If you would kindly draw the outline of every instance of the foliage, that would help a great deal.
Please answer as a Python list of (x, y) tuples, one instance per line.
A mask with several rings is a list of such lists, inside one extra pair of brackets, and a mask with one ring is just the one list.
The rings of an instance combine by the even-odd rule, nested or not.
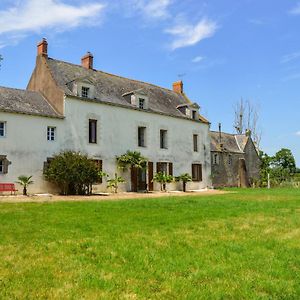
[(108, 185), (107, 186), (108, 188), (112, 188), (114, 191), (114, 193), (117, 193), (118, 191), (118, 187), (119, 183), (124, 183), (125, 181), (122, 177), (118, 176), (116, 172), (115, 175), (116, 176), (112, 179), (107, 180)]
[(192, 178), (190, 174), (186, 173), (183, 173), (185, 174), (181, 174), (180, 176), (175, 177), (175, 180), (179, 182), (181, 181), (183, 184), (183, 191), (186, 192), (186, 186), (187, 182), (193, 181), (192, 180)]
[(299, 230), (300, 226), (299, 209), (300, 189), (276, 189), (269, 191), (263, 189), (237, 190), (233, 193), (225, 194), (177, 197), (173, 195), (163, 198), (131, 199), (118, 201), (54, 202), (40, 204), (22, 203), (0, 203), (0, 230), (2, 255), (0, 262), (1, 277), (0, 299), (188, 299), (300, 299), (299, 278)]
[(92, 193), (92, 184), (96, 183), (99, 179), (99, 171), (94, 162), (87, 157), (87, 156), (77, 152), (65, 151), (55, 156), (48, 166), (45, 171), (45, 178), (49, 181), (57, 185), (61, 189), (61, 193), (65, 195), (76, 194), (84, 195)]
[(267, 186), (268, 174), (270, 175), (271, 186), (277, 186), (282, 185), (283, 182), (291, 181), (295, 176), (297, 170), (295, 160), (291, 150), (283, 148), (279, 151), (273, 156), (269, 156), (267, 153), (260, 152), (261, 165), (260, 172), (260, 186), (265, 187)]
[(27, 196), (27, 189), (29, 185), (35, 183), (31, 180), (32, 176), (20, 175), (18, 178), (18, 179), (17, 183), (23, 186), (23, 195), (26, 196)]
[(168, 175), (163, 172), (157, 172), (153, 178), (153, 181), (160, 183), (161, 191), (166, 191), (166, 185), (167, 183), (171, 183), (174, 179), (175, 178), (171, 175)]
[(134, 167), (138, 169), (146, 169), (147, 167), (147, 159), (141, 155), (141, 153), (137, 151), (129, 151), (129, 149), (126, 153), (118, 157), (117, 156), (117, 161), (118, 167), (124, 170), (126, 170), (129, 166), (130, 168)]

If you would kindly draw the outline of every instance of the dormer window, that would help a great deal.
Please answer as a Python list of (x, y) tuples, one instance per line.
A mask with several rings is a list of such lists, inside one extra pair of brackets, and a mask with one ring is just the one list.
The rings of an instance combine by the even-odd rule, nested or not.
[(81, 93), (81, 97), (84, 98), (89, 98), (89, 96), (90, 88), (85, 86), (82, 86)]
[(194, 109), (192, 112), (192, 119), (194, 119), (195, 121), (197, 114), (197, 113)]
[(141, 109), (145, 109), (145, 99), (141, 98), (139, 98), (139, 108)]

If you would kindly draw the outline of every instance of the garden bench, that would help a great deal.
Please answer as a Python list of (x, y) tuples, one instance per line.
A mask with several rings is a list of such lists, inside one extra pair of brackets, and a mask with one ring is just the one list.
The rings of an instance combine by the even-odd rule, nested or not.
[(15, 188), (15, 184), (13, 183), (0, 183), (0, 193), (7, 192), (11, 192), (11, 196), (12, 195), (13, 191), (15, 195), (18, 190)]

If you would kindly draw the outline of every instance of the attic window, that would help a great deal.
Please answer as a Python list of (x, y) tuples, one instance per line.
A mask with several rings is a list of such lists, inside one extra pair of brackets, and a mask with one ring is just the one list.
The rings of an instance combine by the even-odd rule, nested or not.
[(90, 89), (89, 87), (82, 86), (81, 93), (82, 98), (88, 98), (89, 97), (89, 93)]
[(196, 120), (197, 114), (197, 113), (194, 109), (192, 112), (192, 119)]
[(139, 98), (139, 108), (141, 109), (145, 109), (145, 99), (141, 98)]

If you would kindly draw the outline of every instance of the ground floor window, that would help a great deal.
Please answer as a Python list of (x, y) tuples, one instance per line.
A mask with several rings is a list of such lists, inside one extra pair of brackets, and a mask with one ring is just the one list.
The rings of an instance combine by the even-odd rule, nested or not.
[(7, 174), (8, 172), (9, 161), (7, 159), (5, 155), (0, 155), (0, 174)]
[(170, 175), (174, 176), (173, 175), (173, 163), (169, 162), (157, 162), (157, 173), (162, 172), (165, 174)]
[[(103, 168), (103, 164), (102, 160), (93, 160), (94, 163), (99, 172), (102, 172)], [(102, 183), (103, 182), (103, 178), (101, 176), (98, 183)]]
[(202, 165), (200, 164), (192, 164), (192, 180), (194, 181), (198, 181), (198, 182), (202, 181)]

